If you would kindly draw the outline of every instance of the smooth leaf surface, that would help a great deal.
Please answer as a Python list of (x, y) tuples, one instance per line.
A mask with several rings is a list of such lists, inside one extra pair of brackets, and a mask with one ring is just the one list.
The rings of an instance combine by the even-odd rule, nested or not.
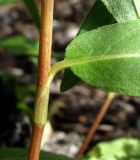
[[(0, 149), (0, 160), (27, 160), (27, 155), (28, 151), (25, 149), (19, 149), (15, 148), (17, 149)], [(41, 155), (40, 160), (71, 160), (71, 159), (65, 156), (56, 154), (54, 153), (46, 152), (42, 152)]]
[(103, 142), (98, 144), (92, 149), (89, 152), (83, 159), (84, 160), (139, 160), (140, 158), (140, 151), (139, 153), (140, 145), (140, 141), (139, 139), (131, 138), (122, 138), (108, 142)]
[(10, 53), (21, 56), (23, 55), (26, 56), (37, 56), (38, 54), (38, 42), (29, 40), (22, 36), (14, 36), (16, 37), (12, 37), (2, 40), (0, 40), (0, 48), (2, 48), (9, 52)]
[(65, 70), (63, 78), (61, 84), (60, 88), (61, 92), (67, 91), (69, 89), (73, 87), (81, 82), (81, 79), (74, 74), (70, 68), (69, 68)]
[[(108, 11), (104, 5), (101, 1), (102, 0), (97, 0), (92, 6), (85, 17), (82, 23), (81, 24), (78, 34), (78, 35), (99, 27), (105, 25), (112, 23), (115, 21), (113, 17)], [(61, 91), (65, 91), (71, 88), (77, 84), (81, 81), (77, 76), (73, 74), (73, 72), (67, 69), (66, 69), (64, 73), (64, 74), (61, 85), (60, 89)]]
[(87, 14), (83, 20), (83, 21), (80, 26), (80, 28), (78, 34), (78, 35), (82, 33), (84, 33), (88, 31), (92, 30), (105, 25), (110, 24), (114, 22), (115, 22), (115, 20), (111, 14), (109, 12), (101, 1), (102, 0), (96, 0), (96, 1), (89, 10)]
[(66, 51), (66, 56), (65, 61), (66, 65), (69, 65), (74, 73), (84, 81), (93, 86), (95, 86), (109, 92), (116, 92), (136, 96), (140, 96), (140, 20), (135, 20), (137, 21), (133, 21), (105, 26), (92, 31), (87, 32), (78, 36), (68, 47)]
[(134, 20), (138, 19), (137, 11), (136, 11), (133, 0), (102, 0), (102, 1), (105, 5), (109, 11), (117, 21), (118, 22), (124, 22), (130, 20)]

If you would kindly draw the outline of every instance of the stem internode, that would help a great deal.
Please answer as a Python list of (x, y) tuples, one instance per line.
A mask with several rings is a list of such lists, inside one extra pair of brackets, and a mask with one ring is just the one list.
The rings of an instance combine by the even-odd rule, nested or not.
[(48, 109), (49, 93), (49, 86), (48, 88), (48, 92), (42, 96), (42, 93), (46, 83), (48, 80), (50, 74), (51, 66), (51, 56), (52, 42), (52, 38), (53, 18), (53, 14), (54, 0), (41, 0), (41, 15), (40, 34), (40, 42), (39, 49), (38, 68), (38, 79), (36, 92), (35, 109), (34, 120), (34, 124), (32, 132), (32, 138), (29, 151), (28, 160), (39, 160), (40, 148), (42, 136), (45, 124), (47, 120)]

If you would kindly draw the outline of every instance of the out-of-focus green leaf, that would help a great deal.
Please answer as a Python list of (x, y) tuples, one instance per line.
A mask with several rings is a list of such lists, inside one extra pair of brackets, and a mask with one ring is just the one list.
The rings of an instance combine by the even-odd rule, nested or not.
[(35, 85), (31, 85), (31, 84), (25, 86), (21, 86), (20, 84), (20, 87), (18, 83), (15, 88), (15, 91), (16, 97), (18, 101), (18, 104), (17, 102), (16, 107), (27, 115), (31, 121), (32, 123), (33, 119), (33, 111), (30, 106), (26, 103), (24, 102), (26, 98), (31, 96), (35, 93), (35, 89), (36, 89)]
[[(16, 148), (14, 149), (8, 148), (10, 149), (0, 149), (0, 160), (27, 160), (27, 155), (28, 151), (25, 149), (20, 149)], [(49, 152), (41, 152), (40, 160), (73, 160), (65, 156)]]
[(130, 20), (134, 20), (138, 19), (138, 16), (134, 5), (133, 0), (101, 0), (105, 5), (109, 11), (117, 21), (118, 22), (124, 22)]
[(16, 37), (12, 37), (2, 40), (0, 40), (0, 48), (2, 48), (9, 52), (9, 53), (21, 56), (21, 55), (30, 56), (38, 56), (38, 42), (29, 40), (22, 36), (14, 36)]
[(16, 88), (16, 96), (19, 101), (21, 101), (27, 96), (30, 94), (34, 94), (36, 89), (35, 85), (33, 84), (29, 84), (27, 85), (23, 86), (25, 85), (20, 86), (22, 85), (17, 85)]
[(31, 106), (29, 106), (24, 102), (20, 102), (18, 103), (17, 103), (16, 107), (21, 111), (25, 113), (29, 118), (32, 123), (33, 121), (33, 110), (29, 107)]
[[(112, 23), (113, 23), (114, 19), (113, 17), (108, 11), (104, 5), (101, 1), (102, 0), (97, 0), (93, 5), (85, 17), (82, 23), (81, 24), (80, 29), (78, 33), (78, 35), (99, 27), (105, 25)], [(73, 74), (73, 73), (70, 69), (66, 69), (64, 73), (64, 75), (62, 81), (60, 90), (63, 91), (65, 91), (71, 88), (81, 81), (77, 76)]]
[(122, 138), (109, 142), (103, 142), (98, 144), (92, 149), (87, 154), (82, 160), (140, 160), (140, 141), (139, 139), (131, 138)]
[(105, 26), (85, 33), (80, 35), (73, 40), (70, 44), (66, 50), (66, 57), (63, 62), (66, 66), (70, 66), (73, 72), (85, 82), (93, 86), (95, 86), (109, 92), (115, 92), (135, 96), (140, 96), (140, 20), (132, 21)]
[(38, 28), (39, 30), (40, 24), (40, 17), (38, 9), (36, 4), (34, 0), (23, 0), (30, 12), (36, 25)]
[(27, 97), (31, 97), (31, 99), (34, 94), (36, 89), (36, 88), (34, 84), (22, 85), (17, 83), (15, 77), (13, 75), (7, 74), (0, 74), (0, 79), (4, 85), (5, 86), (9, 88), (7, 88), (9, 92), (10, 92), (15, 96), (17, 101), (16, 106), (19, 110), (23, 112), (28, 116), (32, 123), (33, 119), (33, 111), (29, 105), (28, 107), (28, 105), (25, 101), (25, 100)]
[(0, 0), (0, 5), (5, 5), (15, 3), (20, 2), (20, 0)]
[(3, 86), (7, 86), (7, 89), (14, 94), (15, 93), (16, 81), (15, 79), (12, 75), (5, 73), (4, 74), (0, 74), (0, 79), (2, 84), (3, 82)]

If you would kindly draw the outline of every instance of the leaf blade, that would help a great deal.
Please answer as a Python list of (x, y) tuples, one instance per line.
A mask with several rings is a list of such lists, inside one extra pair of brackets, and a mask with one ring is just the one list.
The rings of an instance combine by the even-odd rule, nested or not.
[(105, 90), (110, 92), (117, 92), (130, 95), (136, 96), (140, 96), (140, 85), (139, 81), (140, 77), (140, 62), (139, 58), (140, 52), (140, 20), (135, 20), (137, 21), (133, 21), (122, 23), (106, 26), (100, 28), (86, 33), (79, 36), (70, 44), (66, 51), (66, 56), (65, 60), (70, 64), (73, 72), (84, 81), (89, 84)]
[[(123, 22), (131, 20), (135, 20), (139, 18), (140, 14), (139, 13), (139, 0), (134, 0), (135, 3), (134, 4), (132, 0), (97, 0), (95, 4), (95, 7), (92, 7), (91, 9), (84, 20), (83, 25), (82, 23), (81, 28), (79, 32), (79, 33), (83, 33), (90, 30), (103, 25), (110, 24), (111, 22), (111, 21), (109, 22), (108, 20), (111, 20), (111, 17), (108, 12), (107, 9), (109, 10), (109, 11), (112, 15), (112, 22), (113, 22), (113, 15), (117, 21), (118, 22)], [(64, 73), (64, 77), (62, 82), (61, 89), (62, 90), (64, 91), (69, 89), (75, 85), (77, 84), (75, 83), (74, 83), (68, 87), (67, 88), (65, 82), (66, 82), (70, 84), (72, 80), (72, 78), (68, 78), (70, 79), (68, 81), (67, 78), (65, 74)], [(69, 76), (74, 77), (73, 72), (69, 73)], [(103, 24), (104, 20), (108, 23), (104, 24)], [(65, 84), (65, 88), (64, 89), (63, 84)], [(101, 6), (102, 6), (102, 8), (97, 8)], [(108, 17), (106, 17), (104, 19), (104, 15)], [(78, 77), (77, 80), (76, 82), (78, 82)], [(106, 6), (107, 8), (106, 10), (106, 8), (104, 8)], [(92, 22), (92, 18), (94, 19)], [(67, 70), (67, 74), (68, 76), (68, 72)], [(105, 5), (105, 6), (104, 7), (102, 5)], [(93, 15), (95, 14), (96, 16)], [(96, 23), (93, 22), (95, 21)], [(102, 9), (102, 13), (101, 11)]]
[(133, 3), (133, 0), (101, 0), (105, 5), (109, 11), (117, 21), (118, 22), (124, 22), (130, 20), (134, 20), (138, 19), (138, 16)]
[(20, 0), (0, 0), (0, 5), (5, 5), (15, 3), (20, 2)]
[[(27, 149), (13, 148), (7, 148), (5, 149), (0, 149), (0, 159), (3, 160), (27, 160), (27, 153), (28, 153)], [(47, 152), (41, 152), (41, 155), (40, 160), (44, 160), (48, 159), (53, 160), (73, 160), (65, 156), (56, 154), (55, 153)]]
[(82, 33), (84, 33), (88, 31), (92, 30), (105, 25), (113, 23), (114, 20), (115, 22), (115, 20), (111, 14), (109, 12), (101, 1), (102, 0), (96, 0), (95, 2), (89, 10), (83, 21), (80, 26), (80, 28), (78, 34), (78, 35)]
[(33, 19), (38, 29), (40, 28), (40, 17), (38, 9), (36, 4), (34, 0), (23, 0), (25, 4), (30, 12)]
[(22, 36), (12, 36), (14, 37), (10, 37), (6, 39), (0, 40), (0, 48), (4, 49), (9, 52), (18, 56), (36, 56), (34, 57), (38, 56), (38, 42), (36, 41), (32, 41)]
[[(92, 6), (89, 10), (82, 23), (81, 24), (78, 34), (78, 35), (84, 33), (93, 29), (95, 29), (101, 26), (109, 24), (112, 22), (113, 22), (114, 18), (112, 16), (108, 11), (104, 5), (101, 1), (102, 0), (97, 0)], [(65, 91), (73, 87), (79, 83), (80, 83), (81, 80), (75, 75), (74, 74), (71, 70), (66, 69), (64, 73), (64, 75), (61, 83), (60, 90), (64, 92)]]
[[(100, 159), (107, 160), (109, 159), (114, 160), (139, 160), (140, 158), (139, 148), (140, 146), (140, 139), (132, 138), (119, 138), (119, 139), (111, 141), (98, 143), (93, 149), (91, 149), (83, 159), (84, 160), (102, 160)], [(112, 148), (110, 151), (110, 147)]]

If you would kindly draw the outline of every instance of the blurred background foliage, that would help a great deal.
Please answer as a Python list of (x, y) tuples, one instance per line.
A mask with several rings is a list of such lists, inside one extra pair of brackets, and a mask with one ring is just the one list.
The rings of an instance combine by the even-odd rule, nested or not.
[[(40, 0), (0, 0), (0, 28), (1, 32), (0, 37), (0, 103), (1, 110), (0, 115), (0, 147), (24, 147), (28, 146), (31, 130), (31, 125), (33, 118), (33, 108), (35, 93), (35, 89), (37, 69), (37, 64), (39, 37), (40, 4)], [(42, 149), (56, 152), (66, 154), (70, 156), (74, 156), (78, 150), (84, 137), (92, 123), (106, 97), (106, 93), (102, 91), (84, 84), (80, 84), (65, 93), (60, 94), (59, 90), (62, 74), (61, 72), (55, 79), (51, 87), (51, 93), (49, 121), (46, 126), (46, 131), (43, 136)], [(103, 160), (109, 159), (110, 160), (138, 160), (140, 156), (138, 152), (140, 145), (139, 139), (120, 139), (110, 142), (97, 143), (99, 142), (106, 141), (121, 137), (135, 137), (139, 138), (140, 132), (140, 99), (136, 97), (118, 96), (113, 102), (104, 120), (98, 130), (88, 149), (87, 153), (84, 160), (94, 160), (98, 159)], [(77, 34), (80, 22), (89, 8), (93, 5), (93, 0), (56, 0), (55, 3), (54, 24), (52, 64), (63, 59), (65, 48), (72, 38)], [(109, 156), (111, 158), (105, 158)]]
[(136, 160), (140, 159), (140, 155), (139, 151), (140, 145), (140, 141), (138, 139), (126, 138), (122, 138), (115, 140), (111, 142), (104, 142), (100, 143), (97, 145), (88, 153), (87, 154), (83, 160), (109, 160), (107, 159), (114, 160)]

